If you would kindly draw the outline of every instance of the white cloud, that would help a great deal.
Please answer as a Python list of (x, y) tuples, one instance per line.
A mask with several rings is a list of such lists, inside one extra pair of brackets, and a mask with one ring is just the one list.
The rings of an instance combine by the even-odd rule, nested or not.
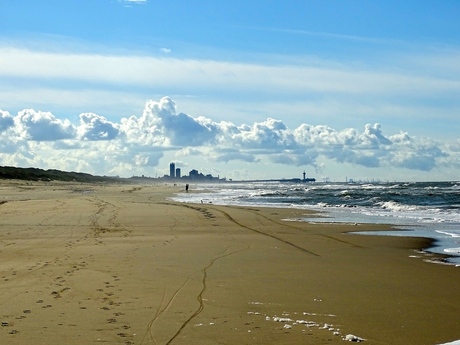
[(215, 162), (223, 162), (227, 163), (233, 161), (240, 161), (253, 163), (259, 161), (254, 154), (248, 153), (243, 152), (236, 149), (227, 148), (223, 149), (217, 149), (212, 151), (209, 155), (211, 160)]
[(75, 129), (69, 120), (62, 121), (49, 112), (43, 112), (30, 109), (26, 109), (22, 111), (15, 117), (16, 129), (20, 137), (24, 139), (29, 139), (35, 141), (52, 141), (72, 138), (75, 133)]
[(2, 46), (0, 50), (0, 75), (10, 78), (38, 78), (55, 79), (140, 86), (173, 87), (187, 94), (192, 84), (197, 92), (221, 90), (225, 88), (229, 90), (248, 91), (268, 94), (285, 93), (300, 94), (314, 92), (323, 92), (343, 94), (393, 95), (402, 93), (408, 95), (429, 95), (460, 91), (460, 81), (427, 75), (413, 74), (408, 71), (398, 73), (391, 71), (373, 71), (337, 65), (310, 66), (306, 65), (241, 63), (209, 60), (200, 60), (126, 55), (124, 56), (108, 55), (40, 52)]
[(77, 129), (77, 132), (80, 138), (84, 140), (110, 140), (115, 138), (119, 133), (118, 125), (116, 125), (108, 121), (104, 117), (91, 113), (81, 113), (80, 116), (80, 125)]
[(147, 0), (118, 0), (119, 3), (123, 5), (128, 7), (132, 4), (137, 4), (139, 5), (148, 3), (147, 2)]
[[(362, 130), (354, 128), (339, 130), (323, 125), (302, 124), (295, 128), (289, 128), (283, 121), (271, 118), (251, 124), (236, 125), (227, 121), (217, 122), (202, 116), (194, 117), (184, 113), (178, 113), (176, 103), (169, 97), (164, 97), (157, 101), (147, 101), (142, 115), (121, 119), (119, 123), (114, 123), (99, 115), (92, 113), (81, 113), (79, 125), (73, 125), (68, 119), (60, 120), (54, 114), (30, 109), (22, 110), (15, 117), (4, 111), (0, 112), (0, 164), (12, 164), (86, 171), (91, 173), (129, 175), (158, 167), (166, 155), (176, 154), (186, 161), (199, 159), (205, 167), (217, 164), (274, 164), (278, 166), (309, 166), (317, 168), (326, 161), (367, 168), (404, 169), (422, 172), (427, 172), (442, 168), (454, 169), (460, 166), (460, 140), (449, 143), (426, 138), (413, 137), (407, 132), (401, 132), (391, 135), (386, 134), (383, 126), (377, 123), (365, 125)], [(266, 177), (273, 177), (276, 171), (264, 171)]]
[(0, 110), (0, 133), (6, 131), (6, 130), (14, 125), (14, 120), (12, 116), (7, 112), (3, 111)]
[[(203, 119), (212, 118), (221, 126), (229, 119), (252, 126), (247, 119), (250, 118), (260, 126), (269, 118), (282, 118), (285, 125), (295, 129), (303, 123), (320, 124), (333, 124), (336, 130), (352, 127), (357, 128), (366, 123), (381, 123), (385, 129), (394, 132), (406, 127), (403, 121), (412, 121), (411, 132), (443, 139), (447, 137), (456, 138), (460, 128), (456, 121), (460, 103), (457, 96), (460, 91), (458, 69), (454, 63), (459, 53), (444, 52), (417, 60), (411, 66), (409, 56), (402, 59), (394, 58), (382, 67), (365, 62), (344, 65), (335, 61), (290, 59), (278, 60), (262, 57), (256, 62), (249, 63), (199, 59), (173, 58), (164, 54), (157, 56), (78, 53), (67, 51), (24, 49), (0, 44), (0, 90), (1, 108), (18, 111), (24, 107), (49, 110), (61, 114), (93, 112), (121, 125), (128, 115), (141, 113), (143, 101), (151, 97), (159, 99), (164, 93), (168, 93), (191, 113), (201, 114)], [(170, 121), (169, 132), (148, 140), (173, 145), (181, 145), (188, 133), (183, 126), (189, 118), (178, 110), (175, 115), (164, 119)], [(195, 145), (200, 145), (212, 139), (221, 140), (210, 123), (188, 121), (203, 129), (202, 135), (195, 138)], [(262, 135), (262, 133), (246, 133), (235, 126), (235, 139), (252, 141), (247, 135)], [(291, 138), (278, 138), (286, 143)], [(177, 130), (170, 129), (174, 125), (180, 125)], [(440, 124), (451, 122), (448, 126)]]

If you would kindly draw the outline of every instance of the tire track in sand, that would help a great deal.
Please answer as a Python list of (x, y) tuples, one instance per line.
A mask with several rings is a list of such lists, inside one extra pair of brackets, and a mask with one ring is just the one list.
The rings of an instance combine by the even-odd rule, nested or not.
[[(224, 215), (226, 218), (240, 227), (252, 231), (261, 235), (266, 236), (281, 242), (289, 246), (291, 246), (305, 253), (318, 257), (320, 257), (320, 255), (312, 251), (308, 250), (289, 241), (277, 236), (245, 225), (241, 223), (235, 219), (226, 212), (220, 209), (208, 206), (204, 207), (187, 205), (188, 204), (184, 204), (162, 203), (164, 204), (174, 206), (184, 207), (196, 210), (205, 214), (210, 212), (206, 209), (211, 209), (220, 213)], [(279, 225), (284, 226), (293, 227), (288, 225), (287, 225), (276, 222), (269, 218), (265, 217), (264, 218), (271, 222)], [(257, 213), (251, 210), (246, 210), (253, 213), (255, 214)]]
[(198, 309), (186, 320), (172, 337), (164, 345), (169, 345), (181, 332), (195, 317), (201, 313), (204, 308), (203, 295), (207, 289), (206, 278), (207, 280), (207, 270), (212, 267), (215, 262), (219, 260), (234, 254), (241, 252), (250, 248), (249, 245), (245, 248), (229, 252), (230, 247), (227, 247), (223, 254), (217, 256), (212, 259), (207, 266), (204, 267), (201, 271), (203, 275), (202, 278), (202, 288), (200, 292), (196, 298), (199, 304)]
[[(218, 209), (214, 209), (219, 212), (220, 212), (225, 215), (228, 219), (241, 227), (257, 233), (261, 235), (267, 236), (276, 240), (300, 250), (305, 253), (318, 257), (320, 257), (320, 255), (304, 248), (297, 245), (289, 241), (274, 235), (247, 226), (239, 222), (232, 217), (226, 212)], [(268, 220), (276, 224), (284, 226), (283, 224), (280, 224), (270, 219), (265, 217)]]
[[(259, 216), (267, 220), (280, 225), (301, 231), (304, 230), (300, 227), (290, 224), (283, 223), (272, 219), (264, 215), (258, 213), (258, 217)], [(318, 236), (321, 236), (338, 242), (350, 245), (350, 246), (359, 248), (363, 248), (363, 247), (354, 243), (340, 239), (337, 238), (330, 235), (321, 234)]]
[(164, 307), (162, 307), (165, 300), (166, 291), (164, 292), (162, 301), (153, 319), (148, 322), (146, 334), (141, 342), (142, 345), (147, 336), (148, 341), (157, 344), (153, 332), (153, 328), (156, 322), (160, 320), (162, 315), (173, 305), (174, 301), (179, 294), (200, 271), (202, 275), (201, 282), (202, 287), (199, 293), (196, 297), (198, 304), (197, 310), (190, 315), (182, 324), (172, 336), (165, 344), (166, 345), (170, 344), (194, 318), (202, 312), (204, 308), (203, 295), (207, 289), (207, 281), (208, 271), (213, 265), (217, 261), (224, 258), (241, 252), (250, 248), (248, 244), (245, 248), (230, 251), (231, 246), (227, 247), (225, 250), (218, 254), (204, 267), (201, 270), (194, 273), (175, 291)]

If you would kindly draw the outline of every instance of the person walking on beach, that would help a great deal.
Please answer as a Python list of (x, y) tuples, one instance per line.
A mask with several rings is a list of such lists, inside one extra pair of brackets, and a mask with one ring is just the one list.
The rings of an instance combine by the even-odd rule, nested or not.
[(185, 189), (187, 193), (189, 189), (189, 184), (186, 184)]

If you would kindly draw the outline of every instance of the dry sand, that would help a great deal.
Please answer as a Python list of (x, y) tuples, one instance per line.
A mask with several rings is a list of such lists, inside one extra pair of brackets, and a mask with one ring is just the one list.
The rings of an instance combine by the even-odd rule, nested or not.
[(208, 204), (179, 204), (167, 200), (167, 196), (181, 190), (173, 185), (129, 186), (1, 181), (0, 189), (0, 344), (342, 344), (344, 336), (351, 334), (364, 338), (366, 344), (430, 345), (460, 339), (460, 268), (426, 262), (429, 257), (414, 250), (429, 245), (425, 239), (364, 236), (345, 234), (351, 230), (383, 229), (383, 226), (309, 224), (282, 220), (302, 216), (306, 211), (283, 209), (264, 209), (225, 207)]

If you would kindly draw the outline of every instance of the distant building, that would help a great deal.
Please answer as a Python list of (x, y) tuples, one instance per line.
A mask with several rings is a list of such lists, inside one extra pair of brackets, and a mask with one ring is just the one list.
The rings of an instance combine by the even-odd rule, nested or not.
[(195, 169), (194, 169), (189, 172), (189, 176), (191, 179), (195, 179), (199, 177), (199, 172)]
[(170, 164), (170, 177), (171, 179), (175, 178), (175, 171), (176, 171), (175, 167), (175, 163), (173, 162), (171, 163)]
[(170, 175), (166, 174), (159, 179), (164, 179), (177, 181), (181, 180), (182, 181), (188, 181), (192, 180), (197, 182), (204, 181), (226, 181), (226, 178), (215, 177), (210, 174), (205, 175), (197, 170), (193, 168), (189, 173), (189, 175), (182, 175), (181, 168), (176, 168), (175, 162), (170, 162), (170, 169), (169, 174)]

